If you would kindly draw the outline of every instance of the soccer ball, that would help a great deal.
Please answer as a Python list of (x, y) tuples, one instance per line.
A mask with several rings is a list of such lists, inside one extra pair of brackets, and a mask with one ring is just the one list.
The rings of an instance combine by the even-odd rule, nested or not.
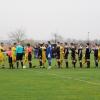
[(23, 69), (26, 69), (26, 66), (23, 66)]

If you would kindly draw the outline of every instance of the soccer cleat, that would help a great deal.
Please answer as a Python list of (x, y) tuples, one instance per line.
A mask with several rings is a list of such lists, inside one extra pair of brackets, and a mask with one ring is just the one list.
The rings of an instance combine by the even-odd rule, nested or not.
[(49, 66), (48, 69), (51, 69), (51, 66)]

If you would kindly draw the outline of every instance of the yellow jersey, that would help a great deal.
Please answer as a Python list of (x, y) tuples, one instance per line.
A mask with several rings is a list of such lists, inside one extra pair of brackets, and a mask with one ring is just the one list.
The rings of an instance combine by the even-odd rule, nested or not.
[(16, 61), (16, 47), (12, 47), (12, 60), (15, 61)]
[(98, 50), (98, 59), (100, 62), (100, 47)]
[(42, 63), (44, 64), (46, 61), (46, 47), (45, 46), (41, 47), (42, 49)]
[(4, 50), (3, 47), (0, 46), (0, 61), (3, 61), (4, 60), (4, 56), (3, 51)]
[(60, 46), (60, 60), (63, 60), (64, 58), (64, 47), (62, 46)]

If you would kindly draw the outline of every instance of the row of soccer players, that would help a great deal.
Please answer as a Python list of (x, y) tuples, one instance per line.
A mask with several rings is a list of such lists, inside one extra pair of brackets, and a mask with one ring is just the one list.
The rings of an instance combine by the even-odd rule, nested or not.
[[(73, 43), (72, 42), (70, 46), (69, 47), (67, 43), (63, 44), (64, 43), (60, 43), (58, 42), (56, 47), (55, 50), (55, 56), (57, 60), (58, 68), (61, 68), (62, 66), (63, 61), (65, 60), (66, 64), (66, 68), (70, 67), (69, 66), (68, 63), (69, 53), (71, 50), (71, 54), (72, 64), (74, 68), (76, 67), (77, 57), (76, 55), (78, 55), (78, 59), (80, 63), (80, 68), (82, 68), (82, 65), (86, 63), (87, 63), (87, 68), (90, 68), (90, 59), (91, 51), (95, 52), (94, 53), (95, 67), (98, 67), (98, 62), (100, 58), (100, 49), (98, 45), (96, 44), (92, 47), (90, 47), (89, 43), (86, 44), (85, 51), (85, 55), (83, 55), (83, 47), (81, 45), (77, 48), (75, 44)], [(51, 68), (52, 54), (53, 49), (50, 42), (48, 42), (48, 44), (45, 48), (45, 44), (40, 44), (39, 51), (40, 66), (44, 66), (46, 61), (46, 57), (48, 60), (49, 68)], [(83, 60), (84, 57), (84, 62)]]
[[(98, 67), (98, 62), (100, 58), (100, 49), (98, 45), (96, 44), (91, 48), (88, 42), (86, 45), (84, 55), (83, 54), (83, 48), (80, 44), (78, 48), (77, 49), (76, 45), (73, 43), (72, 42), (70, 48), (67, 44), (66, 42), (64, 46), (63, 44), (58, 42), (57, 48), (56, 52), (57, 50), (57, 57), (58, 67), (62, 67), (61, 66), (64, 58), (66, 62), (66, 66), (68, 69), (68, 61), (69, 51), (70, 49), (71, 53), (72, 64), (75, 69), (77, 60), (76, 55), (78, 55), (78, 59), (80, 64), (80, 68), (82, 68), (82, 65), (86, 63), (87, 63), (87, 68), (90, 68), (90, 59), (91, 51), (95, 52), (94, 53), (94, 55), (95, 67)], [(64, 52), (64, 56), (63, 54)]]
[[(95, 66), (98, 67), (98, 63), (100, 56), (100, 50), (98, 46), (96, 45), (91, 49), (88, 43), (87, 44), (86, 49), (85, 47), (85, 51), (84, 62), (82, 62), (83, 58), (83, 47), (80, 45), (77, 50), (75, 43), (74, 45), (74, 42), (73, 44), (72, 42), (70, 46), (69, 47), (67, 43), (63, 44), (58, 42), (56, 47), (55, 49), (56, 53), (55, 51), (55, 56), (57, 60), (58, 68), (60, 68), (61, 67), (64, 60), (65, 58), (66, 64), (66, 68), (70, 67), (68, 65), (69, 51), (70, 49), (71, 53), (72, 63), (75, 69), (76, 65), (76, 54), (78, 54), (79, 61), (80, 63), (80, 67), (82, 68), (83, 63), (87, 63), (87, 68), (90, 68), (90, 54), (92, 49), (94, 52)], [(19, 67), (19, 62), (21, 62), (22, 69), (23, 67), (28, 60), (29, 66), (29, 68), (32, 68), (32, 63), (33, 47), (29, 45), (31, 44), (27, 44), (27, 46), (25, 49), (19, 42), (18, 44), (14, 43), (13, 45), (8, 48), (10, 49), (5, 50), (4, 47), (3, 43), (1, 43), (0, 50), (0, 61), (3, 61), (4, 57), (4, 53), (2, 52), (6, 52), (6, 55), (7, 53), (10, 68), (13, 68), (14, 63), (16, 62), (17, 68)], [(52, 58), (53, 47), (52, 46), (50, 42), (50, 40), (46, 46), (43, 42), (43, 44), (40, 43), (38, 47), (39, 51), (38, 49), (38, 56), (40, 64), (40, 67), (44, 67), (46, 62), (46, 58), (48, 61), (49, 67), (47, 68), (51, 68)]]

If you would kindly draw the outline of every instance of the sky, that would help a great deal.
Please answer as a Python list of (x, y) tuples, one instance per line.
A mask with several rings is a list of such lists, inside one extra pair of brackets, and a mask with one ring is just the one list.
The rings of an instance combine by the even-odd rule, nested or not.
[(21, 29), (25, 31), (27, 37), (31, 39), (32, 38), (36, 40), (48, 40), (53, 38), (53, 34), (56, 33), (66, 39), (69, 38), (86, 40), (88, 37), (88, 32), (90, 32), (90, 39), (100, 39), (100, 0), (0, 0), (0, 39), (8, 39), (8, 34), (11, 32), (13, 32), (19, 29)]

